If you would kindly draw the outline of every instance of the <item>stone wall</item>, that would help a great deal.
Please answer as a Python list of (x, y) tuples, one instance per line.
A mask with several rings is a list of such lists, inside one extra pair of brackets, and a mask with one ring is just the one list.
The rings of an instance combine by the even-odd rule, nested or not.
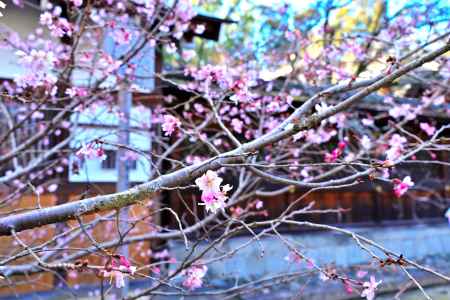
[[(260, 239), (260, 243), (251, 240), (252, 235), (234, 237), (225, 243), (220, 249), (226, 252), (240, 248), (237, 254), (220, 260), (208, 265), (206, 285), (211, 288), (219, 286), (231, 286), (236, 283), (243, 283), (270, 277), (282, 273), (300, 271), (311, 271), (306, 261), (296, 263), (285, 259), (289, 252), (284, 244), (277, 237), (267, 237)], [(398, 267), (372, 268), (378, 266), (367, 252), (363, 251), (352, 238), (339, 233), (322, 231), (317, 232), (290, 234), (285, 234), (288, 240), (297, 245), (297, 249), (312, 259), (319, 266), (331, 266), (354, 277), (357, 270), (367, 270), (369, 274), (383, 280), (380, 292), (394, 291), (407, 282), (408, 278)], [(450, 228), (446, 223), (436, 225), (416, 225), (410, 226), (351, 228), (351, 230), (376, 242), (391, 250), (408, 258), (436, 268), (449, 275), (450, 265)], [(322, 283), (315, 273), (310, 281), (305, 285), (306, 278), (300, 278), (278, 288), (266, 290), (265, 294), (256, 296), (259, 300), (266, 299), (272, 299), (276, 293), (276, 299), (283, 299), (297, 293), (299, 289), (304, 288), (303, 295), (309, 295), (306, 299), (350, 299), (359, 296), (356, 292), (349, 296), (345, 291), (341, 282), (332, 282)], [(410, 270), (425, 285), (441, 283), (436, 277), (427, 273)], [(186, 254), (183, 244), (171, 243), (170, 251), (180, 262)], [(205, 261), (224, 254), (216, 252), (212, 255), (205, 257)], [(381, 251), (373, 251), (381, 257), (386, 257)]]

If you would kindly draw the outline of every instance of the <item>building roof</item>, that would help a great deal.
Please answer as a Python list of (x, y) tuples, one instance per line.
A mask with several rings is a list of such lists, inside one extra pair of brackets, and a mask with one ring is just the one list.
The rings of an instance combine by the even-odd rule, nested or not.
[(185, 39), (189, 42), (195, 36), (210, 40), (218, 41), (222, 24), (231, 24), (237, 22), (229, 19), (224, 19), (203, 14), (198, 14), (191, 20), (191, 24), (196, 25), (201, 25), (201, 24), (205, 25), (205, 30), (201, 33), (196, 33), (192, 30), (188, 30), (184, 35)]

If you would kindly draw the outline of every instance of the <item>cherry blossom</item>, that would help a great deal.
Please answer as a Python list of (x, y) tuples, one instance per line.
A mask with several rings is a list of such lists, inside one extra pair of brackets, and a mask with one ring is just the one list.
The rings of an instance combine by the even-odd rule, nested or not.
[(200, 204), (205, 206), (206, 210), (215, 213), (220, 209), (224, 209), (226, 199), (229, 198), (225, 195), (233, 188), (227, 184), (221, 187), (221, 184), (223, 180), (215, 171), (208, 170), (205, 174), (195, 180), (195, 182), (199, 189), (202, 191), (201, 200), (204, 203)]
[(181, 123), (177, 118), (171, 115), (164, 115), (163, 118), (162, 129), (166, 136), (171, 136), (176, 129), (180, 127)]
[(409, 104), (404, 104), (400, 105), (394, 105), (394, 107), (389, 110), (389, 115), (396, 119), (401, 118), (399, 117), (404, 117), (408, 120), (413, 120), (416, 116), (417, 111)]
[(294, 251), (290, 251), (288, 255), (284, 257), (285, 260), (289, 262), (301, 263), (303, 261), (303, 257)]
[(324, 102), (319, 103), (321, 104), (317, 104), (316, 103), (315, 108), (317, 112), (317, 113), (321, 114), (326, 111), (326, 110), (330, 108), (331, 107)]
[(74, 5), (74, 6), (78, 7), (82, 6), (83, 2), (83, 0), (71, 0), (71, 1)]
[(243, 128), (244, 124), (242, 121), (236, 118), (233, 118), (231, 122), (231, 126), (232, 126), (234, 131), (238, 133), (242, 133)]
[(399, 179), (395, 179), (393, 180), (394, 184), (394, 192), (397, 198), (399, 198), (406, 193), (409, 188), (413, 186), (414, 186), (414, 182), (412, 181), (410, 176), (406, 176), (401, 182)]
[(390, 140), (389, 141), (390, 148), (386, 151), (386, 156), (387, 160), (392, 161), (394, 161), (401, 156), (404, 150), (404, 146), (407, 142), (406, 138), (401, 136), (398, 134), (393, 134)]
[(365, 277), (368, 273), (367, 271), (363, 270), (358, 270), (356, 274), (357, 278), (358, 278), (360, 279)]
[(344, 280), (344, 288), (347, 294), (352, 294), (353, 292), (353, 288), (350, 281), (346, 280)]
[(53, 24), (53, 16), (50, 12), (46, 11), (47, 12), (43, 12), (40, 16), (40, 23), (41, 25), (50, 26)]
[(369, 127), (374, 126), (374, 120), (369, 118), (363, 118), (361, 121), (363, 125)]
[(380, 281), (376, 281), (374, 276), (370, 276), (370, 281), (367, 281), (363, 283), (364, 290), (362, 292), (361, 297), (365, 297), (368, 300), (373, 300), (375, 297), (375, 292), (377, 288), (382, 282), (380, 279)]
[(125, 28), (121, 27), (113, 32), (113, 38), (116, 44), (117, 43), (119, 45), (125, 45), (130, 43), (133, 35), (132, 34), (130, 31)]
[(203, 285), (203, 278), (204, 278), (206, 274), (208, 269), (206, 265), (194, 265), (189, 268), (182, 271), (182, 275), (186, 276), (183, 282), (182, 285), (190, 290), (193, 290), (199, 288)]
[(89, 159), (93, 159), (97, 158), (101, 160), (105, 160), (107, 157), (103, 148), (95, 143), (89, 143), (87, 144), (83, 144), (82, 146), (76, 153), (77, 156)]
[(347, 145), (346, 142), (342, 141), (338, 143), (338, 147), (331, 151), (333, 152), (329, 153), (326, 153), (324, 159), (325, 162), (330, 163), (335, 162), (342, 154)]
[(222, 183), (223, 179), (220, 177), (218, 175), (215, 171), (208, 170), (204, 175), (199, 178), (196, 179), (195, 182), (198, 187), (201, 191), (208, 192), (216, 192), (220, 191), (220, 184)]
[(153, 256), (156, 259), (163, 259), (171, 256), (170, 255), (169, 250), (165, 249), (159, 252), (154, 253)]
[(29, 53), (21, 50), (16, 51), (16, 55), (17, 55), (19, 59), (19, 63), (26, 68), (26, 73), (22, 75), (16, 76), (15, 80), (18, 85), (22, 87), (26, 87), (28, 86), (35, 87), (43, 85), (52, 86), (56, 83), (57, 80), (55, 75), (51, 71), (58, 61), (56, 55), (53, 51), (48, 51), (32, 49)]
[(422, 122), (419, 124), (421, 129), (427, 133), (427, 135), (431, 136), (435, 133), (436, 129), (435, 127), (430, 125), (431, 124), (424, 122)]
[(48, 191), (52, 193), (56, 191), (58, 189), (58, 185), (54, 183), (55, 184), (50, 184), (47, 188)]
[(137, 268), (135, 266), (131, 266), (130, 262), (123, 256), (119, 256), (119, 264), (113, 259), (111, 262), (110, 266), (107, 267), (111, 269), (110, 271), (104, 270), (100, 271), (100, 276), (104, 278), (110, 278), (110, 284), (112, 284), (113, 279), (115, 288), (123, 288), (125, 285), (125, 276), (131, 276), (135, 273)]
[[(253, 26), (233, 25), (217, 20), (222, 29), (228, 26), (227, 43), (190, 41), (191, 37), (214, 29), (208, 18), (201, 25), (190, 2), (213, 9), (215, 5), (203, 1), (107, 0), (91, 5), (87, 1), (69, 0), (59, 6), (53, 1), (47, 1), (29, 34), (2, 32), (3, 42), (1, 46), (15, 54), (14, 61), (20, 71), (2, 81), (2, 93), (6, 109), (1, 115), (11, 114), (13, 127), (5, 121), (1, 124), (11, 137), (4, 135), (0, 154), (4, 161), (2, 193), (19, 199), (35, 185), (35, 194), (54, 193), (66, 186), (69, 161), (74, 164), (70, 169), (75, 175), (86, 159), (106, 159), (105, 149), (115, 149), (116, 124), (88, 123), (72, 119), (104, 105), (115, 120), (130, 121), (130, 144), (154, 141), (152, 148), (139, 151), (125, 151), (116, 161), (147, 162), (143, 155), (150, 152), (155, 158), (150, 169), (141, 165), (130, 174), (130, 184), (153, 181), (129, 190), (130, 198), (126, 204), (142, 204), (146, 209), (132, 209), (125, 220), (106, 216), (106, 211), (124, 205), (117, 196), (105, 195), (91, 199), (91, 195), (104, 193), (98, 189), (87, 192), (72, 203), (61, 208), (64, 213), (58, 220), (74, 215), (73, 209), (79, 216), (96, 211), (87, 230), (98, 233), (96, 225), (104, 226), (100, 240), (106, 244), (123, 240), (116, 224), (133, 224), (133, 228), (124, 237), (142, 259), (165, 260), (147, 268), (173, 287), (171, 275), (182, 274), (182, 286), (190, 290), (202, 287), (208, 268), (201, 264), (181, 264), (166, 250), (154, 253), (148, 248), (147, 235), (135, 243), (134, 234), (141, 236), (142, 228), (154, 237), (167, 236), (167, 247), (172, 247), (171, 236), (181, 237), (170, 221), (167, 226), (158, 226), (159, 214), (155, 199), (140, 202), (146, 186), (155, 187), (156, 195), (165, 186), (184, 186), (194, 179), (200, 193), (189, 194), (188, 201), (198, 201), (206, 211), (193, 210), (178, 218), (187, 230), (186, 243), (204, 236), (201, 230), (212, 228), (221, 222), (252, 222), (254, 217), (264, 217), (268, 224), (278, 216), (257, 197), (298, 197), (307, 189), (285, 186), (282, 182), (297, 181), (299, 186), (321, 186), (327, 189), (339, 182), (378, 188), (370, 179), (383, 177), (392, 184), (395, 197), (401, 197), (415, 184), (404, 167), (408, 152), (423, 151), (412, 157), (415, 165), (427, 163), (419, 158), (423, 152), (435, 159), (441, 140), (428, 141), (437, 130), (437, 121), (429, 117), (428, 110), (447, 113), (445, 84), (448, 80), (450, 63), (445, 56), (425, 64), (413, 74), (425, 78), (416, 96), (407, 76), (392, 82), (395, 70), (425, 62), (422, 52), (431, 58), (441, 40), (424, 50), (413, 51), (427, 39), (433, 39), (440, 29), (428, 24), (428, 16), (406, 15), (378, 24), (377, 18), (367, 15), (377, 30), (370, 36), (364, 32), (365, 22), (353, 21), (347, 7), (331, 8), (330, 22), (322, 22), (324, 7), (314, 7), (300, 18), (290, 4), (265, 8), (258, 12), (258, 23), (264, 23), (257, 40), (246, 38)], [(51, 231), (39, 229), (19, 234), (49, 240), (51, 232), (62, 233), (54, 244), (31, 244), (47, 263), (74, 263), (72, 254), (63, 249), (86, 247), (88, 236), (71, 230), (66, 237), (64, 226)], [(105, 254), (108, 262), (92, 268), (118, 288), (123, 288), (127, 277), (137, 271), (124, 256)], [(116, 110), (119, 90), (129, 85), (133, 97), (131, 115)], [(95, 184), (95, 171), (114, 173), (109, 164), (91, 161), (83, 166), (85, 178)], [(379, 283), (360, 270), (355, 276), (364, 282), (362, 296), (372, 300)], [(318, 269), (313, 260), (291, 250), (284, 267), (300, 262), (310, 269)], [(151, 74), (141, 74), (138, 59), (155, 59), (142, 51), (153, 47), (160, 60), (144, 64)], [(141, 103), (152, 108), (152, 117), (142, 121), (134, 115), (135, 106)], [(357, 282), (343, 273), (340, 280), (348, 294), (357, 286)], [(153, 94), (140, 90), (136, 80), (149, 82), (155, 79)], [(231, 187), (226, 176), (239, 184), (236, 203), (230, 199)], [(418, 26), (415, 22), (427, 25), (431, 30), (426, 36), (413, 34)], [(238, 144), (217, 123), (217, 118), (237, 136)], [(321, 280), (335, 279), (335, 271), (321, 273)], [(217, 163), (201, 165), (202, 174), (194, 164), (218, 159)], [(250, 171), (253, 166), (281, 180)], [(31, 211), (40, 225), (50, 221)], [(282, 214), (287, 218), (295, 217), (294, 210), (303, 209), (296, 205), (289, 214)], [(134, 178), (140, 169), (146, 170), (146, 178)], [(13, 208), (17, 207), (16, 199), (2, 200)], [(385, 55), (391, 55), (386, 68), (380, 67)], [(59, 202), (48, 210), (60, 214)], [(410, 135), (418, 126), (421, 140)], [(89, 134), (92, 129), (98, 131), (100, 141)], [(39, 162), (37, 156), (50, 154), (48, 160)], [(24, 222), (20, 210), (12, 218)], [(67, 143), (55, 149), (55, 144), (66, 139)], [(70, 278), (82, 272), (68, 270)], [(173, 207), (174, 217), (179, 214), (179, 205)], [(405, 61), (397, 55), (412, 53)], [(391, 174), (400, 174), (402, 179), (390, 179)], [(348, 19), (334, 20), (342, 12)], [(81, 133), (70, 140), (74, 128)], [(111, 192), (112, 176), (105, 193)], [(242, 225), (230, 223), (232, 231)], [(214, 171), (207, 169), (216, 166), (224, 169)], [(33, 156), (31, 170), (27, 156)], [(214, 235), (209, 238), (223, 245)], [(168, 271), (161, 267), (172, 263)], [(16, 270), (28, 270), (25, 264)], [(337, 218), (344, 223), (351, 218)], [(357, 98), (359, 104), (349, 106)], [(2, 227), (7, 235), (10, 227)], [(239, 159), (242, 163), (227, 163)], [(445, 215), (450, 220), (450, 208)], [(215, 257), (205, 253), (208, 260)], [(321, 120), (326, 111), (329, 117)], [(0, 0), (0, 9), (6, 7)], [(229, 206), (229, 214), (223, 211)]]
[(202, 34), (205, 30), (206, 28), (204, 24), (199, 24), (195, 26), (194, 32), (197, 34)]
[(255, 208), (259, 210), (262, 209), (264, 204), (261, 200), (257, 200), (255, 204)]

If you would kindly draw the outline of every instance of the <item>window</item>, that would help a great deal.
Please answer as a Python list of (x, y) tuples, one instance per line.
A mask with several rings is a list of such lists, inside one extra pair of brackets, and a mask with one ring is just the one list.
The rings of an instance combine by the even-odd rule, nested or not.
[(106, 159), (101, 162), (101, 168), (104, 169), (115, 169), (116, 165), (116, 151), (110, 150), (105, 150), (106, 158)]
[[(116, 169), (116, 160), (117, 158), (116, 151), (112, 150), (105, 150), (106, 158), (106, 159), (102, 161), (101, 166), (102, 169), (112, 170)], [(130, 170), (136, 170), (137, 168), (137, 160), (128, 160), (128, 162)]]
[[(73, 114), (70, 119), (79, 125), (75, 128), (74, 137), (70, 144), (71, 148), (75, 151), (81, 147), (97, 139), (105, 141), (104, 149), (106, 156), (105, 161), (97, 158), (86, 159), (80, 164), (79, 159), (75, 154), (71, 154), (69, 168), (69, 182), (116, 182), (118, 178), (117, 165), (117, 148), (108, 147), (108, 143), (116, 144), (118, 139), (117, 134), (118, 116), (118, 107), (105, 106), (99, 105), (95, 109)], [(142, 106), (135, 106), (131, 108), (131, 117), (130, 122), (133, 129), (130, 133), (130, 146), (144, 152), (150, 151), (151, 147), (151, 139), (148, 129), (150, 127), (151, 115), (150, 109)], [(151, 172), (151, 163), (145, 156), (126, 153), (129, 170), (130, 182), (145, 182), (150, 178)], [(74, 162), (79, 163), (79, 168), (74, 167)], [(143, 124), (148, 124), (148, 126), (143, 127)]]

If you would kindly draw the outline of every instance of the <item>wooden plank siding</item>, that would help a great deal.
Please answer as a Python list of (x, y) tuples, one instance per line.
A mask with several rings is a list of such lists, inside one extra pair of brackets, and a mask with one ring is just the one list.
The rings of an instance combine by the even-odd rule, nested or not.
[[(69, 271), (55, 275), (49, 272), (37, 274), (29, 276), (14, 276), (10, 278), (14, 287), (8, 287), (7, 284), (0, 286), (0, 295), (5, 295), (17, 293), (26, 293), (30, 292), (51, 290), (58, 286), (64, 286), (66, 281), (71, 287), (75, 287), (85, 284), (100, 284), (100, 279), (93, 273), (88, 271), (81, 273), (74, 271)], [(36, 245), (49, 240), (54, 237), (58, 226), (52, 225), (48, 225), (37, 229), (29, 230), (19, 233), (19, 237), (26, 243), (31, 246)], [(107, 241), (118, 237), (115, 217), (104, 221), (95, 226), (91, 232), (93, 238), (99, 243)], [(129, 245), (130, 261), (137, 266), (147, 265), (150, 260), (151, 247), (150, 242), (139, 242)], [(13, 209), (20, 209), (35, 208), (37, 204), (37, 197), (34, 195), (26, 195), (17, 200), (9, 207), (1, 209), (0, 212), (10, 211)], [(16, 250), (20, 248), (12, 237), (0, 237), (0, 253), (1, 259), (14, 255)], [(83, 249), (93, 245), (83, 233), (67, 245), (67, 253), (71, 253), (75, 252), (79, 249)], [(130, 208), (130, 219), (149, 214), (149, 209), (143, 205), (135, 205)], [(55, 205), (58, 199), (57, 194), (45, 194), (40, 196), (40, 202), (42, 207)], [(94, 253), (85, 257), (91, 264), (104, 265), (107, 261), (106, 256), (99, 253)], [(133, 235), (146, 233), (153, 229), (149, 222), (141, 222), (129, 233)], [(69, 188), (70, 192), (62, 194), (68, 197), (68, 201), (74, 201), (79, 199), (81, 186), (76, 186), (71, 184)], [(83, 223), (87, 223), (100, 216), (100, 214), (82, 216)], [(78, 225), (78, 221), (72, 220), (64, 223), (64, 230)], [(29, 259), (18, 259), (13, 263), (20, 264), (34, 261)], [(109, 185), (103, 185), (102, 190), (109, 193), (113, 186)], [(92, 196), (96, 193), (91, 193), (85, 196)], [(109, 249), (112, 253), (116, 249)], [(59, 228), (60, 233), (63, 228)]]
[[(328, 224), (357, 225), (377, 224), (408, 221), (419, 222), (436, 221), (432, 219), (440, 219), (444, 221), (443, 216), (446, 207), (439, 207), (428, 201), (416, 201), (410, 197), (396, 198), (392, 191), (392, 187), (384, 187), (378, 190), (357, 189), (340, 191), (313, 192), (298, 203), (294, 208), (301, 208), (314, 201), (312, 209), (319, 210), (339, 209), (346, 210), (339, 213), (311, 214), (299, 215), (295, 219)], [(185, 225), (193, 225), (197, 220), (192, 213), (196, 213), (200, 219), (205, 215), (202, 207), (198, 205), (200, 201), (198, 192), (182, 192), (170, 191), (167, 196), (166, 203), (178, 214)], [(267, 217), (259, 216), (250, 218), (249, 220), (259, 220), (275, 218), (281, 214), (287, 207), (301, 196), (303, 192), (295, 192), (274, 197), (264, 198), (259, 198), (264, 204), (264, 208), (267, 212)], [(423, 198), (432, 197), (431, 193), (422, 191), (413, 191), (411, 195)], [(175, 219), (167, 214), (165, 223), (175, 229), (178, 225)], [(240, 204), (242, 208), (247, 204)], [(443, 195), (443, 191), (439, 192)]]

